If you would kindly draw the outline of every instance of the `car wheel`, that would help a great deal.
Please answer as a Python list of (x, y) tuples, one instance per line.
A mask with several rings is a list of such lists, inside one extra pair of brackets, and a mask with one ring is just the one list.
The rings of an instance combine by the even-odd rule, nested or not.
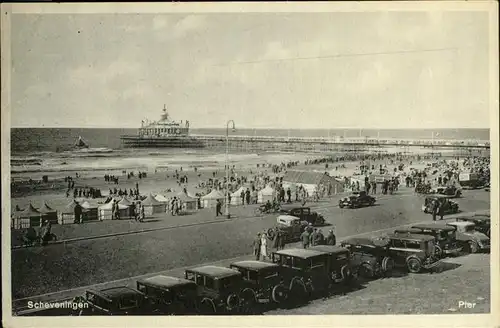
[(476, 253), (477, 253), (477, 252), (479, 248), (477, 242), (473, 241), (469, 241), (468, 244), (468, 249), (471, 254)]
[(200, 308), (201, 315), (202, 314), (206, 314), (208, 315), (213, 314), (217, 312), (215, 305), (215, 304), (212, 299), (206, 298), (202, 300), (199, 308)]
[(435, 256), (438, 258), (442, 258), (443, 256), (443, 251), (441, 247), (437, 245), (435, 247)]
[(290, 290), (289, 301), (290, 301), (295, 304), (306, 303), (308, 299), (308, 295), (307, 290), (305, 285), (302, 281), (297, 279), (298, 280), (292, 281), (292, 282)]
[(386, 277), (392, 276), (392, 272), (395, 266), (395, 264), (394, 260), (390, 257), (384, 257), (382, 261), (382, 268), (383, 272)]
[(340, 270), (342, 281), (340, 282), (345, 283), (350, 281), (352, 277), (352, 273), (351, 269), (348, 265), (344, 265)]
[(276, 285), (272, 290), (271, 297), (273, 302), (280, 304), (284, 302), (288, 299), (288, 293), (286, 289), (283, 285)]
[(407, 260), (407, 267), (409, 272), (412, 273), (419, 273), (421, 270), (422, 265), (421, 261), (417, 258), (416, 257), (412, 257)]
[(344, 204), (343, 203), (339, 203), (339, 206), (340, 208), (344, 208)]
[(248, 288), (244, 290), (243, 291), (241, 295), (243, 307), (244, 312), (248, 313), (252, 313), (256, 308), (257, 302), (258, 304), (255, 292), (251, 289)]
[(240, 301), (239, 297), (235, 294), (231, 294), (227, 297), (226, 302), (227, 308), (230, 312), (231, 311), (238, 307), (240, 303)]

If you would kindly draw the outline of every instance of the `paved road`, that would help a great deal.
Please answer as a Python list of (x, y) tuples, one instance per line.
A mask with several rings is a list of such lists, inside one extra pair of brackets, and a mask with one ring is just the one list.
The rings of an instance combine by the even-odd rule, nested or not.
[[(269, 216), (260, 218), (248, 218), (218, 223), (107, 238), (84, 241), (41, 248), (20, 249), (12, 252), (12, 283), (13, 299), (17, 299), (47, 293), (106, 282), (181, 267), (193, 266), (202, 263), (237, 257), (251, 252), (251, 243), (256, 233), (274, 225), (276, 217)], [(423, 214), (420, 210), (422, 199), (403, 190), (400, 195), (380, 196), (378, 206), (360, 209), (339, 209), (336, 203), (319, 203), (315, 205), (328, 221), (335, 226), (339, 237), (368, 232), (430, 219), (429, 215)], [(489, 193), (482, 191), (465, 192), (463, 198), (458, 200), (463, 210), (467, 212), (489, 208)]]

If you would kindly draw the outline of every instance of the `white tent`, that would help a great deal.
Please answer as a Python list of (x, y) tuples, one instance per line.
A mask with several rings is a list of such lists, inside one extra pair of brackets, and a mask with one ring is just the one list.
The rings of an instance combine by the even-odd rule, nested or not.
[(224, 201), (225, 195), (220, 191), (213, 189), (210, 193), (202, 197), (201, 198), (202, 202), (202, 206), (205, 208), (211, 208), (216, 206), (218, 200)]
[(160, 194), (157, 194), (157, 195), (153, 197), (159, 202), (164, 203), (168, 203), (169, 200), (164, 196)]
[(231, 204), (234, 205), (240, 205), (242, 204), (241, 193), (246, 191), (247, 188), (246, 188), (242, 186), (240, 188), (231, 194)]
[(160, 213), (165, 213), (166, 211), (166, 203), (164, 203), (160, 202), (153, 197), (151, 193), (150, 195), (141, 202), (144, 208), (144, 212), (146, 216), (155, 214)]
[[(113, 202), (109, 202), (99, 207), (98, 208), (98, 212), (99, 220), (109, 220), (113, 219), (112, 214), (112, 212)], [(124, 205), (119, 203), (117, 203), (118, 206), (120, 219), (127, 218), (128, 218), (129, 214), (129, 206)]]
[(266, 203), (268, 200), (272, 202), (274, 197), (276, 196), (276, 192), (275, 191), (272, 187), (268, 185), (263, 189), (258, 192), (258, 203)]

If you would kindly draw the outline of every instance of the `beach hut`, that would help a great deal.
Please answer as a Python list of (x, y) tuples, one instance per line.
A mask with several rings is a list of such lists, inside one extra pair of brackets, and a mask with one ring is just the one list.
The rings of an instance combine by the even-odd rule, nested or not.
[(82, 221), (86, 222), (87, 221), (95, 221), (99, 219), (98, 216), (98, 209), (97, 205), (92, 204), (87, 201), (86, 201), (81, 204), (83, 210), (82, 213)]
[(42, 213), (39, 211), (30, 203), (23, 211), (17, 213), (13, 219), (14, 221), (12, 225), (13, 229), (20, 229), (33, 227), (37, 227), (41, 226)]
[(224, 201), (225, 195), (220, 191), (213, 189), (210, 193), (206, 195), (201, 197), (202, 204), (203, 208), (212, 208), (216, 206), (217, 202), (218, 199), (222, 202)]
[(42, 206), (39, 210), (42, 214), (42, 216), (45, 221), (45, 219), (47, 220), (53, 224), (58, 224), (58, 218), (57, 211), (49, 206), (46, 202), (43, 202)]
[(273, 200), (276, 196), (276, 191), (269, 185), (267, 185), (267, 186), (258, 192), (258, 197), (257, 202), (260, 203), (266, 203), (268, 200), (272, 202)]
[(134, 211), (136, 204), (124, 196), (121, 200), (117, 201), (119, 202), (117, 203), (128, 207), (128, 212), (127, 216), (128, 218), (132, 218), (135, 216)]
[(141, 202), (144, 207), (144, 212), (146, 216), (150, 216), (154, 214), (165, 213), (166, 211), (166, 203), (164, 203), (160, 202), (153, 197), (152, 194), (150, 194)]
[(181, 192), (176, 195), (176, 196), (181, 202), (183, 211), (190, 211), (197, 210), (197, 206), (198, 202), (196, 198), (193, 198), (191, 197), (187, 194), (183, 192)]
[(72, 200), (69, 204), (65, 206), (65, 207), (59, 214), (58, 220), (59, 224), (73, 224), (75, 220), (74, 212), (75, 208), (78, 203), (74, 200)]
[[(99, 207), (98, 208), (98, 219), (102, 221), (103, 220), (111, 220), (113, 219), (112, 214), (113, 202), (109, 202)], [(119, 215), (120, 219), (127, 218), (129, 218), (129, 207), (125, 205), (117, 203), (119, 212)]]
[(242, 201), (241, 194), (243, 192), (245, 193), (247, 188), (246, 188), (242, 186), (241, 187), (231, 194), (231, 204), (234, 205), (242, 205)]

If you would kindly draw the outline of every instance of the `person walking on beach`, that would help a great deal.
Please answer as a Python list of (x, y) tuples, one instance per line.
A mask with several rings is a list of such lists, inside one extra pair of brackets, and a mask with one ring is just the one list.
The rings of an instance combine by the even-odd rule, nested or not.
[(240, 194), (242, 206), (243, 205), (245, 204), (245, 192), (243, 189)]
[(287, 202), (289, 203), (293, 202), (291, 200), (291, 192), (290, 188), (287, 188), (286, 195), (287, 193)]
[(250, 204), (250, 190), (247, 188), (245, 196), (246, 196), (246, 203), (249, 204)]
[(216, 205), (216, 217), (220, 215), (222, 215), (222, 210), (221, 212), (222, 204), (221, 202), (218, 198)]
[(261, 233), (257, 233), (257, 235), (253, 242), (253, 251), (255, 256), (255, 260), (259, 261), (260, 259), (260, 255), (261, 249), (260, 251), (261, 245)]

